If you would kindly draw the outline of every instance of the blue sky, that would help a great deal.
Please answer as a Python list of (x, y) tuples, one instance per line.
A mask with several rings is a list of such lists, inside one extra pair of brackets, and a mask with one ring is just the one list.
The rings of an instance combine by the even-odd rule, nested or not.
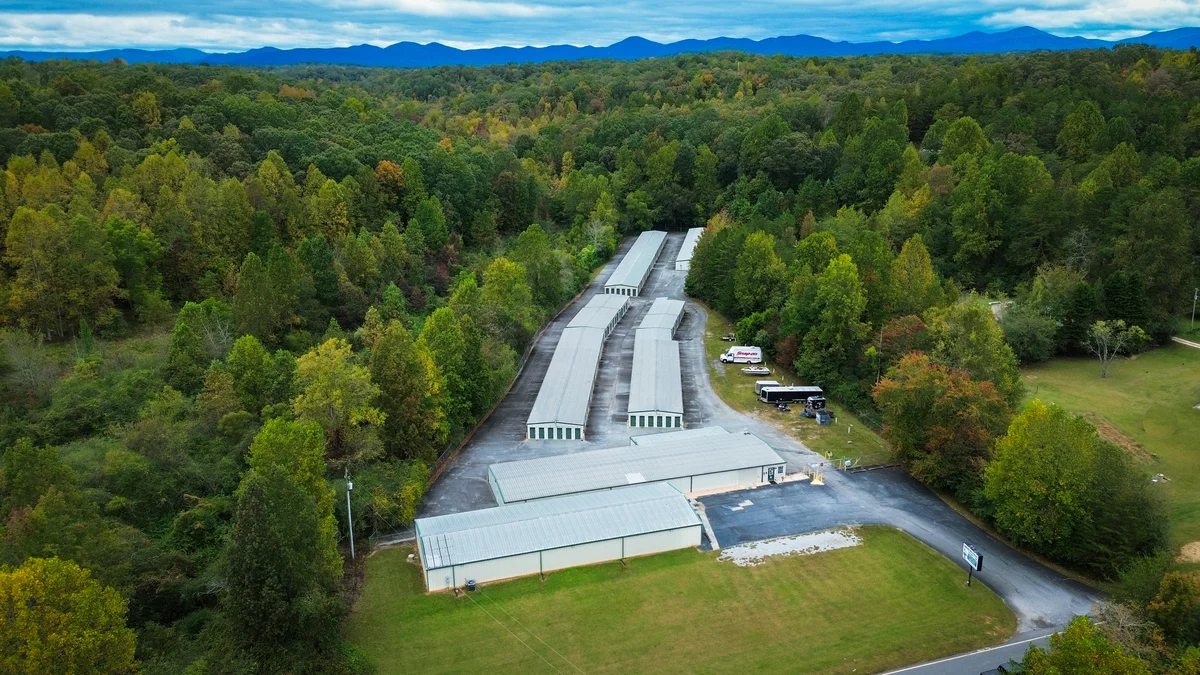
[(686, 2), (628, 0), (208, 0), (200, 2), (164, 2), (160, 0), (3, 0), (0, 4), (0, 49), (74, 50), (125, 47), (161, 48), (187, 45), (218, 52), (270, 45), (283, 48), (308, 46), (323, 47), (368, 43), (382, 46), (404, 40), (443, 43), (464, 48), (509, 45), (586, 44), (605, 45), (634, 34), (661, 41), (724, 36), (759, 38), (802, 33), (852, 41), (945, 37), (973, 30), (997, 31), (1027, 24), (1057, 34), (1116, 39), (1184, 26), (1200, 26), (1200, 0), (876, 0), (840, 2), (827, 0), (690, 0)]

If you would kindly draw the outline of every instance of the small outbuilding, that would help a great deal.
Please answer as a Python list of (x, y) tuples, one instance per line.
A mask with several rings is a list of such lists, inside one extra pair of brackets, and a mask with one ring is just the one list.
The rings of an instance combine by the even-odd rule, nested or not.
[(665, 484), (630, 486), (619, 490), (581, 494), (415, 520), (415, 533), (427, 591), (437, 591), (464, 586), (469, 581), (480, 583), (544, 573), (564, 568), (601, 563), (696, 546), (701, 544), (701, 519), (681, 492)]
[(648, 445), (634, 445), (494, 464), (489, 467), (488, 480), (498, 504), (511, 504), (567, 495), (617, 489), (640, 483), (668, 483), (684, 494), (720, 492), (752, 487), (782, 479), (786, 471), (786, 463), (767, 443), (749, 433), (707, 436), (692, 434), (685, 437), (657, 439)]

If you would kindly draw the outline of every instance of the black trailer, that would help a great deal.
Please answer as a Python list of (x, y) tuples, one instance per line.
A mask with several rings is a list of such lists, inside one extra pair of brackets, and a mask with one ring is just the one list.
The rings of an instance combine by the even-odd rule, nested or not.
[(764, 387), (760, 390), (759, 397), (760, 401), (773, 404), (782, 403), (801, 403), (813, 396), (820, 396), (824, 393), (819, 386), (782, 386), (778, 387)]

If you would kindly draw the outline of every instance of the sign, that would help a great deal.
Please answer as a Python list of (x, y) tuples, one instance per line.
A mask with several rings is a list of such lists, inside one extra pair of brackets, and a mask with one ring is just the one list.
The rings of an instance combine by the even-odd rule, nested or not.
[(983, 556), (970, 545), (964, 542), (962, 552), (962, 557), (972, 571), (982, 571), (983, 563)]

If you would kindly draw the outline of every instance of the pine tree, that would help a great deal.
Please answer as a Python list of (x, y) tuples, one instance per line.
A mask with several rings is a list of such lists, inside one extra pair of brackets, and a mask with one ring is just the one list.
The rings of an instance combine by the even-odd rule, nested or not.
[(203, 340), (186, 322), (178, 322), (174, 328), (168, 350), (167, 360), (164, 366), (164, 379), (168, 384), (184, 394), (191, 395), (198, 393), (202, 386), (209, 360)]

